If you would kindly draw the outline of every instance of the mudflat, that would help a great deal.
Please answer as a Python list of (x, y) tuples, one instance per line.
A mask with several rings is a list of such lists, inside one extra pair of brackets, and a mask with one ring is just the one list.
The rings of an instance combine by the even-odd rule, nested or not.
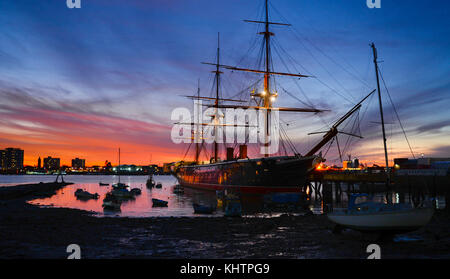
[(0, 187), (0, 258), (67, 258), (66, 247), (71, 244), (78, 244), (81, 249), (81, 258), (268, 258), (367, 258), (366, 247), (373, 242), (381, 246), (381, 258), (450, 258), (450, 214), (446, 211), (437, 211), (429, 224), (420, 230), (398, 236), (393, 239), (379, 239), (377, 235), (367, 234), (346, 230), (340, 234), (332, 234), (333, 224), (323, 215), (306, 214), (301, 217), (287, 214), (271, 218), (235, 218), (219, 217), (203, 218), (177, 217), (132, 218), (118, 217), (96, 217), (91, 212), (62, 208), (44, 208), (28, 204), (27, 200), (52, 195), (58, 189), (68, 184), (44, 183), (6, 187)]

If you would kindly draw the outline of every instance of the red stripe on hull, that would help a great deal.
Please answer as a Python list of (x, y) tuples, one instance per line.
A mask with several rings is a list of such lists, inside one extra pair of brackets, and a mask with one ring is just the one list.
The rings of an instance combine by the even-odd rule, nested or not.
[(283, 192), (283, 193), (288, 192), (301, 192), (301, 187), (277, 187), (259, 186), (225, 185), (216, 184), (196, 183), (194, 184), (190, 183), (186, 183), (180, 182), (180, 186), (198, 189), (215, 191), (218, 190), (231, 189), (245, 193), (264, 194), (278, 192), (278, 193)]

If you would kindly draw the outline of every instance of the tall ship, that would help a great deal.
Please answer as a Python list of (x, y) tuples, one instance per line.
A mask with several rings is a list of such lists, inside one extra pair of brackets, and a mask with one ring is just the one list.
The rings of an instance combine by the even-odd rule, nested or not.
[[(226, 157), (222, 161), (219, 157), (219, 149), (223, 142), (215, 138), (212, 144), (213, 148), (210, 159), (208, 163), (200, 163), (199, 156), (204, 148), (203, 141), (195, 143), (195, 158), (193, 162), (182, 162), (175, 166), (174, 173), (182, 187), (186, 187), (209, 190), (220, 190), (229, 189), (244, 193), (300, 192), (307, 185), (309, 173), (313, 170), (324, 160), (319, 152), (321, 148), (336, 136), (338, 132), (337, 127), (361, 107), (361, 101), (333, 125), (330, 130), (326, 131), (322, 139), (306, 153), (302, 155), (298, 153), (272, 156), (266, 153), (257, 158), (248, 158), (247, 151), (247, 144), (234, 145), (234, 147), (222, 147), (222, 151), (226, 151)], [(283, 112), (312, 113), (316, 114), (325, 111), (314, 108), (302, 108), (274, 107), (273, 104), (278, 95), (275, 89), (275, 76), (288, 76), (296, 78), (308, 78), (308, 75), (293, 73), (276, 72), (273, 68), (271, 49), (272, 26), (289, 26), (290, 24), (269, 21), (269, 3), (265, 0), (263, 20), (245, 20), (246, 22), (264, 25), (263, 30), (257, 34), (262, 35), (263, 39), (261, 50), (263, 69), (252, 69), (223, 65), (220, 61), (220, 47), (218, 42), (216, 63), (202, 63), (214, 66), (215, 82), (215, 96), (207, 97), (202, 97), (199, 93), (195, 96), (186, 96), (195, 100), (205, 100), (213, 102), (209, 106), (216, 110), (210, 123), (183, 123), (187, 125), (192, 125), (194, 137), (203, 137), (202, 130), (205, 125), (212, 126), (216, 129), (221, 126), (228, 125), (219, 121), (220, 115), (219, 110), (231, 108), (240, 109), (253, 109), (264, 113), (264, 128), (265, 143), (260, 145), (267, 147), (271, 131), (270, 125), (277, 125), (271, 122), (271, 115), (274, 111)], [(221, 97), (220, 88), (222, 69), (241, 72), (247, 72), (261, 75), (262, 89), (259, 94), (250, 90), (250, 101), (244, 105), (242, 100), (226, 99)], [(239, 150), (237, 156), (234, 149)]]

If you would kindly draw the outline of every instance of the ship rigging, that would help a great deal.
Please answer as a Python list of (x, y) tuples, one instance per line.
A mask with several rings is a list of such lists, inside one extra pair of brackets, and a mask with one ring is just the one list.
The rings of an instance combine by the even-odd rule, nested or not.
[[(274, 107), (273, 104), (278, 96), (275, 86), (275, 76), (285, 76), (300, 79), (313, 77), (305, 74), (274, 71), (272, 64), (271, 47), (271, 38), (274, 34), (271, 29), (272, 25), (283, 26), (290, 26), (290, 24), (269, 21), (269, 1), (264, 0), (264, 20), (243, 20), (248, 23), (262, 24), (265, 28), (257, 34), (263, 35), (262, 51), (264, 60), (263, 69), (253, 68), (247, 68), (222, 64), (220, 58), (220, 39), (218, 35), (217, 44), (217, 54), (215, 63), (203, 62), (203, 64), (214, 66), (215, 95), (210, 97), (201, 96), (198, 88), (197, 95), (186, 97), (199, 101), (199, 100), (214, 101), (204, 106), (214, 109), (210, 123), (200, 123), (196, 121), (189, 123), (179, 123), (177, 124), (194, 126), (192, 137), (195, 143), (195, 161), (191, 163), (183, 163), (176, 168), (176, 175), (181, 185), (188, 187), (213, 190), (232, 189), (237, 189), (241, 192), (255, 193), (282, 192), (296, 192), (301, 191), (303, 186), (306, 186), (308, 174), (323, 160), (321, 154), (316, 154), (321, 148), (344, 131), (338, 131), (338, 126), (360, 109), (361, 103), (375, 92), (374, 90), (336, 122), (324, 136), (322, 140), (302, 156), (296, 150), (294, 145), (289, 140), (285, 131), (281, 130), (280, 134), (285, 136), (288, 145), (294, 151), (294, 155), (288, 155), (286, 151), (284, 156), (272, 156), (268, 150), (271, 133), (271, 126), (279, 124), (271, 122), (271, 115), (274, 111), (287, 112), (296, 112), (320, 114), (327, 110), (311, 107), (302, 108), (288, 107)], [(251, 159), (247, 157), (247, 145), (242, 143), (239, 147), (239, 154), (237, 159), (234, 155), (234, 147), (226, 147), (226, 160), (220, 160), (219, 143), (224, 142), (217, 137), (223, 136), (217, 128), (235, 124), (223, 123), (221, 109), (232, 109), (257, 110), (264, 113), (263, 126), (264, 139), (263, 144), (263, 157)], [(244, 100), (229, 98), (222, 98), (220, 90), (222, 69), (263, 75), (263, 89), (259, 93), (254, 87), (250, 94), (251, 99), (247, 105)], [(206, 149), (203, 141), (206, 128), (213, 128), (213, 148), (209, 163), (204, 164), (200, 163), (200, 153)], [(251, 123), (247, 123), (241, 126), (249, 127)], [(223, 104), (227, 102), (232, 102), (238, 104)], [(346, 135), (360, 137), (350, 133)], [(186, 155), (191, 145), (189, 145)]]

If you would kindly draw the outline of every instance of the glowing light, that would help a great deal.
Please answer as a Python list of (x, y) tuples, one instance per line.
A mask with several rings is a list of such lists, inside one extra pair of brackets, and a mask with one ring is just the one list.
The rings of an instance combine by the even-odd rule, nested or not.
[(271, 96), (270, 99), (271, 102), (275, 102), (276, 98), (276, 96)]
[(316, 168), (317, 171), (325, 171), (330, 169), (330, 167), (325, 165), (326, 164), (320, 163)]
[(260, 96), (265, 96), (266, 95), (266, 91), (264, 89), (260, 94), (262, 95)]

